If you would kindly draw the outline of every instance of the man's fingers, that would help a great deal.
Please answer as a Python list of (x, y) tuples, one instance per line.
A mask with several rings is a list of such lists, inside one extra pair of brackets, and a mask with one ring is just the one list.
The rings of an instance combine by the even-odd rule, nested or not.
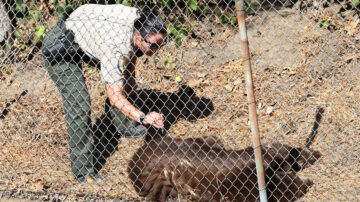
[(163, 122), (161, 118), (159, 116), (158, 119), (157, 118), (154, 122), (154, 126), (156, 126), (158, 128), (162, 128), (163, 126)]
[(158, 127), (158, 128), (162, 128), (164, 125), (163, 126), (163, 121), (159, 120), (157, 120), (156, 123)]
[(163, 124), (161, 120), (157, 119), (158, 120), (155, 120), (153, 125), (158, 128), (162, 128), (163, 126)]
[(147, 115), (146, 119), (146, 123), (147, 123), (156, 127), (156, 128), (160, 128), (164, 127), (163, 121), (164, 123), (164, 119), (163, 115), (160, 114), (156, 112), (151, 112)]

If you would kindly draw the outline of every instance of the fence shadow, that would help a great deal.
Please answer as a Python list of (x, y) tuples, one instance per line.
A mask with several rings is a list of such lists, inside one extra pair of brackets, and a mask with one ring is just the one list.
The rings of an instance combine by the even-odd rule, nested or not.
[[(144, 89), (138, 90), (135, 94), (130, 96), (128, 100), (134, 104), (138, 108), (146, 114), (147, 113), (154, 111), (162, 113), (165, 119), (163, 131), (152, 126), (148, 126), (148, 132), (145, 136), (144, 140), (147, 142), (166, 135), (167, 131), (180, 119), (183, 118), (188, 121), (193, 121), (208, 116), (213, 112), (214, 108), (213, 104), (211, 100), (203, 97), (197, 97), (194, 89), (188, 86), (180, 86), (178, 93), (162, 93), (156, 90)], [(121, 135), (122, 134), (117, 133), (115, 126), (111, 124), (111, 120), (107, 114), (109, 114), (109, 103), (107, 99), (105, 106), (105, 113), (97, 119), (92, 129), (94, 133), (94, 139), (95, 151), (94, 149), (95, 167), (98, 172), (106, 163), (106, 159), (112, 155), (117, 149)]]

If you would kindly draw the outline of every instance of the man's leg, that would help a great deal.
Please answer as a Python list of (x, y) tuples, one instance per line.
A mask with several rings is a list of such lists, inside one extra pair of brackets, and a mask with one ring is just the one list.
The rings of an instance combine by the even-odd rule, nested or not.
[(94, 153), (93, 151), (94, 159), (94, 168), (96, 173), (97, 173), (103, 168), (106, 163), (108, 157), (109, 157), (117, 150), (119, 142), (119, 136), (116, 131), (116, 129), (112, 123), (112, 121), (109, 114), (109, 109), (108, 105), (106, 105), (105, 110), (105, 112), (101, 117), (97, 118), (97, 119), (92, 129), (93, 130), (94, 138)]
[[(45, 58), (45, 65), (51, 78), (61, 93), (63, 100), (63, 104), (65, 111), (65, 116), (69, 138), (71, 169), (72, 173), (77, 177), (78, 177), (94, 173), (92, 153), (93, 148), (92, 139), (92, 134), (90, 128), (91, 121), (90, 116), (90, 97), (85, 82), (82, 70), (77, 63), (64, 62), (60, 62), (56, 64), (50, 64)], [(56, 41), (60, 28), (57, 24), (47, 35), (44, 40), (44, 46), (45, 46)]]
[(109, 111), (108, 114), (112, 123), (115, 127), (118, 133), (119, 132), (122, 136), (129, 137), (140, 137), (146, 134), (148, 129), (144, 126), (139, 124), (135, 121), (131, 119), (126, 116), (118, 109), (110, 104), (108, 100), (107, 100), (105, 104), (109, 107)]
[(81, 69), (76, 64), (68, 63), (62, 63), (47, 67), (52, 79), (58, 88), (63, 98), (63, 104), (65, 112), (65, 116), (69, 138), (71, 169), (72, 173), (77, 177), (92, 173), (94, 173), (93, 166), (92, 152), (93, 148), (92, 139), (92, 133), (90, 129), (91, 120), (90, 117), (90, 98)]
[[(132, 120), (128, 118), (118, 109), (112, 106), (111, 105), (108, 99), (106, 99), (105, 106), (105, 114), (98, 118), (93, 127), (94, 135), (94, 144), (95, 148), (93, 153), (94, 157), (94, 168), (96, 173), (100, 171), (104, 167), (107, 158), (111, 156), (117, 149), (119, 143), (119, 139), (120, 135), (130, 136), (134, 137), (138, 137), (144, 135), (147, 131), (145, 127)], [(126, 133), (123, 132), (126, 131)]]

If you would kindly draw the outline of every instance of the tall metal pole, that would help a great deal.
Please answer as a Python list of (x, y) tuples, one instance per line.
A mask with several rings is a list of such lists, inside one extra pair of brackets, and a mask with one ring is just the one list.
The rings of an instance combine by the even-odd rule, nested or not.
[(240, 34), (240, 42), (243, 49), (243, 53), (242, 57), (243, 63), (245, 70), (245, 77), (246, 81), (247, 95), (249, 106), (249, 115), (251, 127), (253, 138), (253, 144), (255, 156), (257, 174), (260, 196), (260, 202), (267, 202), (267, 197), (265, 179), (265, 175), (263, 165), (263, 159), (261, 149), (260, 137), (258, 125), (258, 121), (256, 111), (256, 104), (254, 92), (253, 82), (249, 50), (247, 34), (245, 22), (245, 9), (244, 0), (237, 0), (235, 1), (237, 17), (239, 26)]

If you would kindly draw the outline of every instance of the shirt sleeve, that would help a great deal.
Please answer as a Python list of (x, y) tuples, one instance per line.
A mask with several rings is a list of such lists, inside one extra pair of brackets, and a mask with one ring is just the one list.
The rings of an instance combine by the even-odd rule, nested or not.
[(104, 81), (109, 83), (124, 84), (124, 71), (129, 62), (128, 55), (130, 51), (131, 31), (130, 27), (126, 27), (123, 23), (114, 23), (106, 21), (103, 26), (103, 34), (97, 43), (100, 44), (98, 51), (97, 49), (98, 54), (101, 58), (101, 76)]
[(124, 72), (128, 64), (129, 60), (128, 58), (119, 53), (114, 53), (116, 54), (103, 54), (107, 56), (107, 57), (102, 58), (101, 61), (101, 76), (104, 81), (110, 83), (123, 84), (124, 82)]

